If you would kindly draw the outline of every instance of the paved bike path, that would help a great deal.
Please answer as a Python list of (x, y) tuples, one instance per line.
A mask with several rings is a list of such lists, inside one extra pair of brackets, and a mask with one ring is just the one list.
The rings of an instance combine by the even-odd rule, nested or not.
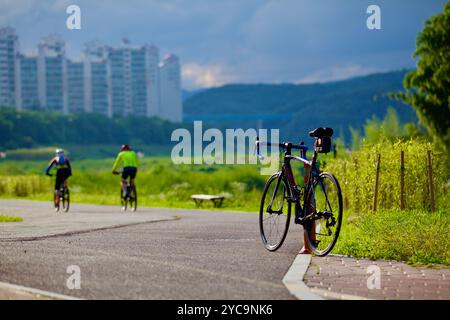
[(55, 212), (50, 202), (43, 202), (20, 200), (0, 199), (0, 214), (19, 216), (24, 219), (22, 222), (0, 223), (0, 241), (13, 240), (31, 240), (48, 237), (78, 233), (117, 227), (142, 223), (173, 220), (178, 218), (168, 209), (150, 208), (138, 208), (138, 212), (122, 212), (119, 206), (102, 206), (79, 204), (72, 204), (69, 212)]
[[(31, 230), (19, 225), (33, 222), (33, 228), (37, 233), (40, 223), (47, 224), (43, 229), (54, 230), (52, 220), (61, 219), (75, 227), (90, 215), (99, 215), (98, 219), (109, 218), (111, 226), (122, 217), (140, 215), (151, 223), (139, 223), (117, 228), (112, 227), (94, 231), (39, 238), (33, 241), (6, 240), (0, 253), (0, 281), (80, 298), (97, 299), (295, 299), (281, 281), (292, 264), (295, 255), (302, 246), (300, 228), (292, 226), (285, 243), (277, 252), (268, 252), (262, 245), (259, 233), (257, 214), (227, 211), (143, 208), (136, 213), (121, 213), (120, 208), (82, 205), (75, 207), (69, 214), (52, 212), (50, 204), (15, 200), (0, 200), (0, 212), (24, 216), (25, 222), (10, 224), (1, 224), (0, 233), (14, 226), (24, 230), (16, 231), (15, 235), (31, 235)], [(81, 290), (70, 290), (67, 286), (68, 275), (67, 268), (74, 265), (79, 266), (81, 273)], [(179, 218), (168, 221), (152, 222), (151, 217)], [(96, 218), (91, 224), (97, 223)]]

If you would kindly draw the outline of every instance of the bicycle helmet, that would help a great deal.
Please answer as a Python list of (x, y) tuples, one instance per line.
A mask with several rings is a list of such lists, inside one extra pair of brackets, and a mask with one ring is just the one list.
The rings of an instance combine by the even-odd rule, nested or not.
[(129, 145), (125, 144), (121, 146), (121, 151), (127, 151), (131, 150), (131, 147)]
[(56, 155), (64, 155), (64, 150), (60, 148), (59, 148), (55, 150)]

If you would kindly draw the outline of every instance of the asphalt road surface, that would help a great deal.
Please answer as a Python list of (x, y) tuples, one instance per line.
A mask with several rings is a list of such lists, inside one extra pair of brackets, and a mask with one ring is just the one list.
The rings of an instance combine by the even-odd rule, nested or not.
[[(282, 283), (282, 279), (291, 265), (302, 244), (300, 227), (293, 224), (282, 248), (273, 253), (266, 251), (260, 241), (257, 214), (219, 211), (142, 208), (136, 213), (121, 213), (117, 207), (85, 205), (74, 205), (69, 213), (53, 213), (48, 204), (27, 201), (1, 200), (0, 211), (10, 213), (28, 212), (23, 223), (27, 223), (27, 216), (45, 215), (46, 229), (53, 217), (62, 226), (74, 219), (80, 225), (85, 217), (96, 214), (102, 219), (101, 213), (109, 219), (123, 219), (123, 215), (146, 217), (150, 219), (134, 220), (131, 225), (115, 227), (110, 223), (103, 228), (93, 228), (83, 231), (78, 229), (73, 233), (39, 237), (35, 239), (29, 237), (32, 227), (26, 227), (27, 237), (11, 237), (13, 225), (8, 225), (8, 234), (2, 238), (2, 228), (0, 223), (0, 281), (21, 285), (87, 299), (294, 299)], [(67, 268), (73, 265), (80, 267), (80, 289), (68, 289), (67, 281), (71, 274), (67, 273)], [(38, 230), (40, 221), (36, 218), (34, 230)]]

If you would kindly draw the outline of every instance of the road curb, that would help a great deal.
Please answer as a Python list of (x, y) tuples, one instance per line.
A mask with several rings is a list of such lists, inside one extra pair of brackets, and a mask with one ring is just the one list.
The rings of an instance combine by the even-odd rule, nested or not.
[(368, 298), (359, 296), (340, 293), (319, 289), (311, 288), (307, 286), (303, 280), (306, 273), (312, 260), (312, 256), (308, 254), (298, 254), (282, 281), (292, 295), (301, 300), (322, 300), (326, 299), (343, 300), (371, 300)]
[(310, 254), (298, 254), (293, 263), (284, 277), (282, 281), (292, 295), (301, 300), (324, 300), (323, 297), (315, 293), (305, 284), (303, 280), (312, 258)]
[(30, 294), (34, 296), (38, 299), (40, 297), (56, 300), (82, 300), (82, 299), (66, 295), (56, 293), (38, 289), (22, 286), (8, 283), (4, 282), (0, 282), (0, 289), (3, 289), (7, 291), (18, 291)]

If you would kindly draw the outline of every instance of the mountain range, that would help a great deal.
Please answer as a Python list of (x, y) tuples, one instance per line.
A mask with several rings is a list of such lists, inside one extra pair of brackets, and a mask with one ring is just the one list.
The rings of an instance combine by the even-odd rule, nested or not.
[(195, 120), (203, 120), (209, 127), (228, 128), (278, 128), (282, 138), (296, 140), (306, 138), (306, 132), (320, 126), (326, 126), (334, 128), (336, 133), (344, 136), (347, 141), (350, 137), (349, 127), (361, 129), (368, 118), (374, 115), (380, 119), (384, 117), (389, 106), (396, 110), (401, 122), (417, 122), (417, 118), (412, 108), (392, 99), (386, 95), (391, 92), (397, 92), (403, 89), (403, 79), (408, 70), (401, 70), (358, 77), (346, 80), (325, 83), (303, 84), (232, 84), (200, 91), (185, 97), (184, 106), (184, 120), (188, 122)]

